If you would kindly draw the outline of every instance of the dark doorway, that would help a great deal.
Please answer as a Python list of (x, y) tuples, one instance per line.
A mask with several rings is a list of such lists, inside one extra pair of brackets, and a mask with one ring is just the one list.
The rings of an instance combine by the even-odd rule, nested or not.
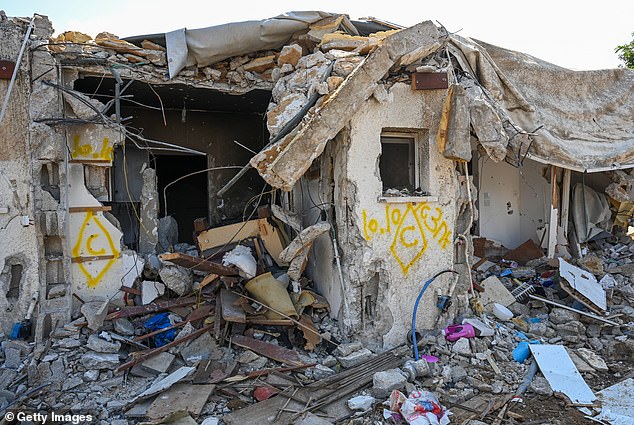
[(207, 168), (207, 156), (173, 155), (158, 155), (154, 158), (160, 202), (160, 217), (170, 215), (175, 218), (178, 224), (179, 236), (179, 242), (193, 243), (193, 222), (196, 218), (208, 217), (208, 195), (207, 172), (200, 172), (184, 178), (169, 186), (166, 191), (167, 207), (167, 215), (165, 205), (164, 190), (167, 185), (184, 176)]

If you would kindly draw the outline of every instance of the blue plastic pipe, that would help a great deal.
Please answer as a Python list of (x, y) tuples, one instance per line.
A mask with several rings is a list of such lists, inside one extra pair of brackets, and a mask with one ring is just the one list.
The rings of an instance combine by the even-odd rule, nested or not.
[(448, 269), (440, 271), (427, 281), (424, 284), (415, 302), (413, 310), (412, 319), (412, 339), (414, 346), (414, 350), (415, 360), (418, 361), (419, 357), (418, 344), (416, 334), (416, 316), (419, 303), (424, 293), (430, 284), (439, 276), (445, 273), (457, 273), (456, 271)]

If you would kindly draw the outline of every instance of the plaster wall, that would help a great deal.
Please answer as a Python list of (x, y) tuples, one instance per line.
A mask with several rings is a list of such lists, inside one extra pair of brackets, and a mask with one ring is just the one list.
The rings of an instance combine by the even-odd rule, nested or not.
[[(454, 162), (443, 158), (436, 148), (435, 137), (446, 91), (413, 91), (408, 85), (397, 83), (391, 87), (387, 100), (381, 104), (372, 97), (351, 120), (348, 141), (340, 144), (341, 150), (337, 157), (335, 177), (338, 218), (338, 228), (344, 261), (346, 292), (344, 323), (350, 332), (360, 331), (371, 340), (381, 340), (383, 347), (392, 347), (404, 342), (411, 325), (411, 318), (414, 302), (424, 282), (437, 272), (452, 267), (454, 262), (454, 229), (459, 188)], [(419, 143), (428, 144), (428, 158), (420, 158), (425, 165), (422, 172), (427, 174), (429, 197), (420, 197), (411, 202), (396, 197), (381, 203), (382, 189), (378, 166), (381, 149), (381, 134), (384, 129), (396, 131), (418, 131), (428, 136), (419, 138)], [(450, 278), (444, 275), (430, 286), (420, 304), (417, 325), (419, 329), (432, 328), (436, 319), (435, 295), (436, 288), (449, 286)]]
[[(27, 53), (23, 58), (4, 118), (0, 125), (0, 328), (5, 334), (10, 332), (12, 324), (23, 319), (31, 299), (39, 290), (39, 253), (36, 226), (22, 227), (21, 216), (28, 216), (32, 221), (35, 215), (31, 167), (31, 146), (29, 136), (30, 61)], [(7, 21), (1, 21), (0, 26), (0, 58), (13, 60), (17, 57), (26, 27), (19, 27)], [(19, 282), (19, 293), (15, 296), (15, 291), (10, 293), (13, 266), (18, 264), (22, 266)], [(3, 78), (0, 82), (0, 99), (4, 100), (10, 81)], [(13, 272), (17, 273), (17, 268), (13, 267)]]

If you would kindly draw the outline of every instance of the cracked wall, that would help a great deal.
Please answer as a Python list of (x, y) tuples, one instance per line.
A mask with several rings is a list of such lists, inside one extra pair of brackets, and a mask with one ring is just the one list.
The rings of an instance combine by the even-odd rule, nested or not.
[[(387, 98), (381, 103), (372, 98), (351, 120), (347, 141), (338, 144), (335, 168), (335, 196), (338, 214), (337, 225), (343, 255), (347, 311), (344, 315), (344, 324), (349, 334), (356, 334), (369, 343), (377, 342), (384, 347), (392, 347), (403, 343), (410, 328), (413, 304), (424, 282), (437, 272), (454, 266), (454, 234), (460, 190), (454, 162), (443, 158), (436, 148), (435, 136), (445, 95), (445, 90), (427, 91), (413, 91), (406, 84), (398, 83), (390, 88)], [(381, 147), (381, 134), (384, 129), (422, 132), (429, 136), (420, 142), (429, 144), (428, 149), (429, 196), (411, 199), (396, 197), (381, 203), (382, 185), (377, 168)], [(429, 288), (420, 305), (417, 325), (419, 329), (432, 328), (436, 319), (436, 288), (447, 289), (450, 280), (446, 275), (436, 280)]]

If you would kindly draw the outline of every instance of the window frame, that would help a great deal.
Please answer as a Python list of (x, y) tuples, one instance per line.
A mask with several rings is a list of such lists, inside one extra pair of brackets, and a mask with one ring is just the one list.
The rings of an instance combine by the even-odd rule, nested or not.
[[(425, 192), (430, 193), (430, 149), (429, 130), (422, 128), (397, 128), (389, 127), (382, 129), (380, 136), (381, 154), (383, 153), (383, 143), (392, 143), (390, 142), (384, 142), (384, 138), (410, 139), (413, 140), (413, 151), (414, 155), (413, 162), (415, 188), (420, 188)], [(438, 197), (428, 195), (416, 196), (385, 196), (385, 189), (381, 178), (381, 194), (379, 197), (379, 202), (393, 202), (391, 203), (408, 202), (432, 201)], [(380, 160), (377, 163), (379, 179), (381, 175)]]

